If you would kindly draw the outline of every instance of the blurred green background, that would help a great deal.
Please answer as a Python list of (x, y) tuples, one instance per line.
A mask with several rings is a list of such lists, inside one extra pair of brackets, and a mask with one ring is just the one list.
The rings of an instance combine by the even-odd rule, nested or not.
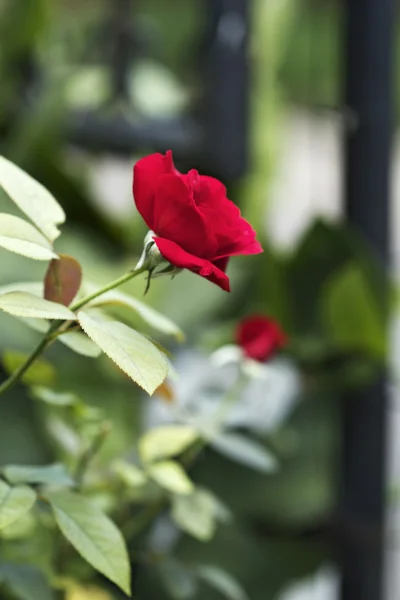
[[(232, 292), (229, 296), (200, 278), (184, 272), (171, 282), (162, 278), (153, 282), (146, 301), (176, 321), (187, 334), (189, 347), (207, 352), (232, 341), (235, 322), (253, 310), (268, 313), (280, 321), (290, 337), (289, 353), (302, 373), (301, 399), (282, 426), (265, 436), (265, 442), (280, 458), (280, 471), (265, 477), (229, 462), (209, 450), (192, 475), (212, 489), (230, 506), (236, 518), (233, 523), (221, 526), (213, 542), (204, 544), (185, 537), (178, 542), (177, 555), (185, 561), (210, 563), (225, 567), (241, 581), (252, 600), (275, 600), (292, 580), (305, 576), (332, 558), (327, 536), (336, 502), (340, 399), (344, 390), (369, 383), (384, 355), (383, 277), (374, 257), (359, 236), (342, 224), (315, 220), (290, 249), (282, 251), (270, 240), (268, 215), (284, 150), (284, 132), (293, 112), (304, 111), (308, 118), (335, 115), (340, 96), (341, 28), (340, 2), (332, 0), (256, 0), (252, 1), (249, 58), (251, 67), (250, 106), (250, 163), (247, 175), (239, 181), (226, 181), (230, 194), (258, 232), (266, 252), (261, 256), (231, 261)], [(122, 114), (134, 123), (150, 117), (174, 117), (192, 112), (202, 99), (202, 81), (198, 73), (199, 45), (205, 22), (202, 0), (135, 0), (132, 4), (132, 25), (136, 39), (129, 75), (130, 101), (113, 98), (109, 69), (110, 3), (105, 0), (0, 0), (0, 151), (46, 185), (64, 207), (68, 219), (56, 248), (74, 255), (84, 266), (84, 275), (103, 284), (135, 264), (147, 229), (135, 210), (131, 194), (131, 168), (138, 155), (119, 157), (103, 152), (85, 151), (69, 144), (65, 137), (70, 110), (97, 110), (99, 115)], [(77, 392), (88, 404), (103, 408), (115, 427), (105, 450), (105, 460), (127, 450), (139, 433), (147, 399), (104, 360), (78, 359), (68, 349), (55, 347), (47, 354), (57, 368), (59, 386)], [(44, 429), (39, 409), (20, 387), (11, 401), (0, 404), (0, 463), (43, 463), (55, 457), (51, 439)], [(1, 251), (0, 283), (42, 279), (45, 267)], [(0, 315), (0, 349), (30, 350), (37, 336), (12, 318)], [(137, 576), (135, 597), (141, 600), (168, 597), (160, 582), (144, 568)], [(126, 288), (140, 298), (144, 282), (135, 280)], [(218, 594), (204, 588), (198, 597), (217, 600)], [(5, 197), (0, 195), (0, 209), (13, 210)]]

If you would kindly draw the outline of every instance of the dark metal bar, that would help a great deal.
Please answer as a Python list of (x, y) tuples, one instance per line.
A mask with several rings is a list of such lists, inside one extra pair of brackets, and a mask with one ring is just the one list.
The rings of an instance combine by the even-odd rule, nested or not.
[(249, 17), (251, 0), (207, 0), (208, 20), (204, 48), (204, 67), (206, 90), (204, 109), (204, 119), (206, 130), (206, 161), (216, 174), (226, 180), (236, 179), (246, 172), (248, 160), (248, 115), (249, 73), (248, 49)]
[[(389, 267), (389, 190), (393, 100), (394, 0), (347, 0), (344, 4), (346, 21), (345, 58), (345, 103), (355, 117), (354, 127), (348, 128), (345, 137), (345, 205), (348, 218), (372, 245), (385, 267)], [(383, 596), (384, 517), (385, 509), (385, 466), (387, 401), (384, 374), (371, 387), (345, 401), (343, 409), (342, 518), (341, 558), (342, 575), (341, 600), (381, 600)]]
[(113, 43), (113, 52), (111, 68), (113, 93), (117, 98), (128, 97), (128, 80), (129, 68), (132, 57), (133, 34), (131, 24), (131, 0), (111, 0), (112, 16), (110, 26), (110, 30)]
[(170, 147), (176, 155), (177, 160), (197, 160), (197, 155), (203, 144), (202, 130), (198, 124), (190, 118), (170, 119), (155, 119), (133, 122), (119, 113), (109, 116), (82, 111), (71, 114), (66, 123), (68, 140), (78, 147), (101, 152), (109, 152), (122, 155), (132, 156), (135, 152), (140, 153), (144, 151), (151, 152), (163, 152)]

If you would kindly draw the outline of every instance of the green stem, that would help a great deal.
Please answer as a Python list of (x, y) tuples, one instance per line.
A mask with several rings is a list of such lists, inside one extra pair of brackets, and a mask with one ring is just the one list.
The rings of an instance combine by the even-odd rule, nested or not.
[[(8, 377), (0, 386), (0, 395), (12, 388), (23, 376), (36, 359), (41, 355), (45, 348), (55, 340), (59, 331), (68, 321), (54, 321), (46, 334), (36, 347), (27, 358), (25, 362)], [(69, 307), (71, 311), (76, 311), (83, 307), (98, 297), (107, 292), (118, 287), (137, 276), (148, 270), (148, 266), (144, 265), (138, 269), (130, 271), (99, 290), (79, 300)]]
[(40, 342), (32, 352), (23, 364), (10, 375), (0, 386), (0, 394), (4, 393), (14, 386), (20, 379), (36, 359), (43, 351), (46, 347), (48, 343), (48, 339), (46, 335)]
[(142, 509), (141, 511), (125, 524), (123, 531), (125, 539), (131, 540), (145, 531), (151, 524), (156, 517), (166, 508), (167, 504), (166, 500), (164, 498)]
[(84, 478), (90, 464), (102, 447), (111, 430), (111, 427), (109, 423), (103, 423), (100, 429), (94, 437), (91, 443), (78, 460), (75, 471), (75, 479), (78, 487), (80, 488), (83, 484)]
[(72, 312), (78, 310), (93, 300), (105, 293), (116, 288), (148, 270), (148, 266), (144, 265), (138, 269), (130, 271), (99, 290), (98, 290), (78, 301), (73, 304), (69, 307)]

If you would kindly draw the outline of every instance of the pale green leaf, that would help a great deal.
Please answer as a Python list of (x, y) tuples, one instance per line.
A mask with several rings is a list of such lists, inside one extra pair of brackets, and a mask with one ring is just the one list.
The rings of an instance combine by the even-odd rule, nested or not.
[(98, 322), (83, 312), (79, 312), (78, 319), (83, 329), (92, 340), (130, 377), (150, 395), (161, 385), (168, 373), (168, 364), (161, 352), (146, 338), (134, 330), (122, 323), (114, 321)]
[(229, 600), (249, 600), (248, 596), (241, 586), (233, 576), (220, 568), (213, 565), (205, 565), (203, 566), (199, 566), (196, 570), (199, 576), (213, 588), (217, 590)]
[(48, 329), (49, 329), (50, 325), (45, 319), (27, 318), (21, 317), (17, 317), (19, 321), (25, 324), (28, 328), (40, 333), (47, 333)]
[(134, 487), (140, 487), (146, 484), (147, 480), (146, 474), (140, 469), (134, 465), (125, 461), (121, 460), (116, 460), (113, 465), (113, 470), (127, 486)]
[(18, 217), (0, 212), (0, 246), (12, 252), (37, 260), (43, 260), (47, 261), (58, 257), (53, 251), (50, 243), (38, 230), (29, 223)]
[(18, 520), (7, 526), (3, 528), (0, 532), (0, 538), (6, 540), (16, 540), (25, 538), (25, 539), (32, 535), (37, 525), (36, 517), (31, 512), (27, 512), (18, 519)]
[(49, 240), (53, 241), (58, 237), (60, 233), (56, 226), (65, 221), (65, 212), (46, 188), (17, 166), (5, 158), (0, 156), (0, 184), (14, 203), (24, 212)]
[[(103, 351), (90, 339), (83, 332), (77, 331), (69, 331), (57, 337), (57, 340), (66, 346), (71, 350), (80, 355), (92, 358), (97, 358)], [(33, 319), (21, 317), (16, 317), (22, 322), (31, 329), (40, 333), (46, 333), (49, 328), (49, 323), (43, 319)]]
[(32, 508), (36, 500), (36, 494), (32, 489), (26, 486), (20, 486), (12, 487), (0, 480), (0, 530), (16, 521)]
[(201, 489), (203, 495), (208, 495), (209, 501), (213, 504), (214, 508), (214, 512), (217, 522), (227, 523), (233, 520), (233, 515), (230, 509), (222, 500), (209, 490)]
[(156, 463), (150, 466), (148, 471), (151, 478), (165, 489), (173, 493), (180, 494), (189, 494), (193, 492), (194, 488), (193, 484), (181, 466), (176, 461), (165, 461)]
[(0, 286), (0, 296), (6, 294), (10, 292), (20, 291), (27, 292), (40, 297), (44, 297), (43, 296), (44, 287), (42, 282), (16, 282)]
[[(112, 290), (102, 295), (91, 302), (90, 306), (120, 305), (131, 309), (136, 312), (143, 321), (153, 328), (162, 333), (173, 336), (179, 341), (183, 341), (185, 337), (181, 329), (172, 321), (160, 313), (139, 300), (118, 290)], [(88, 292), (91, 293), (97, 290), (98, 286), (88, 282), (85, 286)]]
[(38, 466), (6, 465), (8, 466), (3, 467), (3, 472), (8, 481), (13, 484), (26, 483), (70, 486), (74, 484), (74, 482), (62, 464), (57, 463), (52, 465)]
[(11, 315), (23, 317), (34, 318), (70, 320), (77, 319), (73, 312), (63, 305), (49, 301), (34, 295), (27, 292), (10, 292), (0, 297), (0, 308)]
[(182, 529), (194, 537), (202, 541), (209, 541), (213, 536), (215, 532), (217, 519), (215, 499), (206, 490), (196, 489), (191, 495), (177, 495), (173, 497), (172, 508), (172, 517), (177, 525)]
[(62, 419), (54, 414), (50, 414), (46, 423), (46, 429), (51, 437), (61, 449), (69, 455), (76, 458), (81, 455), (82, 447), (82, 441), (77, 432)]
[(271, 473), (277, 470), (278, 466), (277, 459), (263, 446), (259, 443), (240, 434), (234, 433), (222, 433), (211, 441), (211, 446), (222, 454), (234, 461), (245, 465), (255, 470), (265, 473)]
[(161, 459), (172, 457), (180, 454), (190, 446), (199, 436), (198, 431), (189, 425), (166, 425), (154, 428), (145, 433), (139, 441), (139, 451), (143, 461), (149, 463)]
[(75, 405), (75, 404), (79, 403), (79, 399), (75, 394), (68, 392), (57, 392), (51, 389), (47, 388), (43, 386), (34, 386), (30, 389), (34, 397), (50, 405), (62, 407)]
[(2, 563), (0, 566), (0, 581), (3, 580), (7, 587), (12, 593), (14, 597), (20, 600), (55, 600), (55, 597), (45, 576), (39, 569), (25, 564), (20, 564)]
[(122, 535), (113, 522), (93, 504), (82, 496), (68, 492), (47, 493), (47, 498), (51, 504), (57, 524), (64, 535), (86, 561), (120, 587), (125, 593), (130, 594), (130, 567), (128, 554)]
[(57, 340), (62, 343), (70, 349), (76, 353), (84, 356), (92, 358), (96, 358), (101, 355), (102, 351), (101, 348), (90, 339), (85, 334), (78, 331), (71, 331), (58, 336)]
[[(9, 284), (0, 287), (0, 297), (11, 292), (26, 292), (34, 295), (43, 298), (44, 287), (42, 282), (17, 282)], [(21, 317), (16, 317), (22, 322), (31, 329), (40, 333), (46, 333), (49, 327), (49, 323), (43, 319), (32, 319)]]

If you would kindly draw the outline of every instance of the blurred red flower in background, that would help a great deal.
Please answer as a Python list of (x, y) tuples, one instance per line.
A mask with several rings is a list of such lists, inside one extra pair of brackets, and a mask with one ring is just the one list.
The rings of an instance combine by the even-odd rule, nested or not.
[(260, 362), (266, 361), (281, 348), (287, 343), (287, 336), (276, 321), (264, 315), (257, 314), (244, 318), (238, 325), (236, 332), (236, 339), (244, 354), (247, 357)]

